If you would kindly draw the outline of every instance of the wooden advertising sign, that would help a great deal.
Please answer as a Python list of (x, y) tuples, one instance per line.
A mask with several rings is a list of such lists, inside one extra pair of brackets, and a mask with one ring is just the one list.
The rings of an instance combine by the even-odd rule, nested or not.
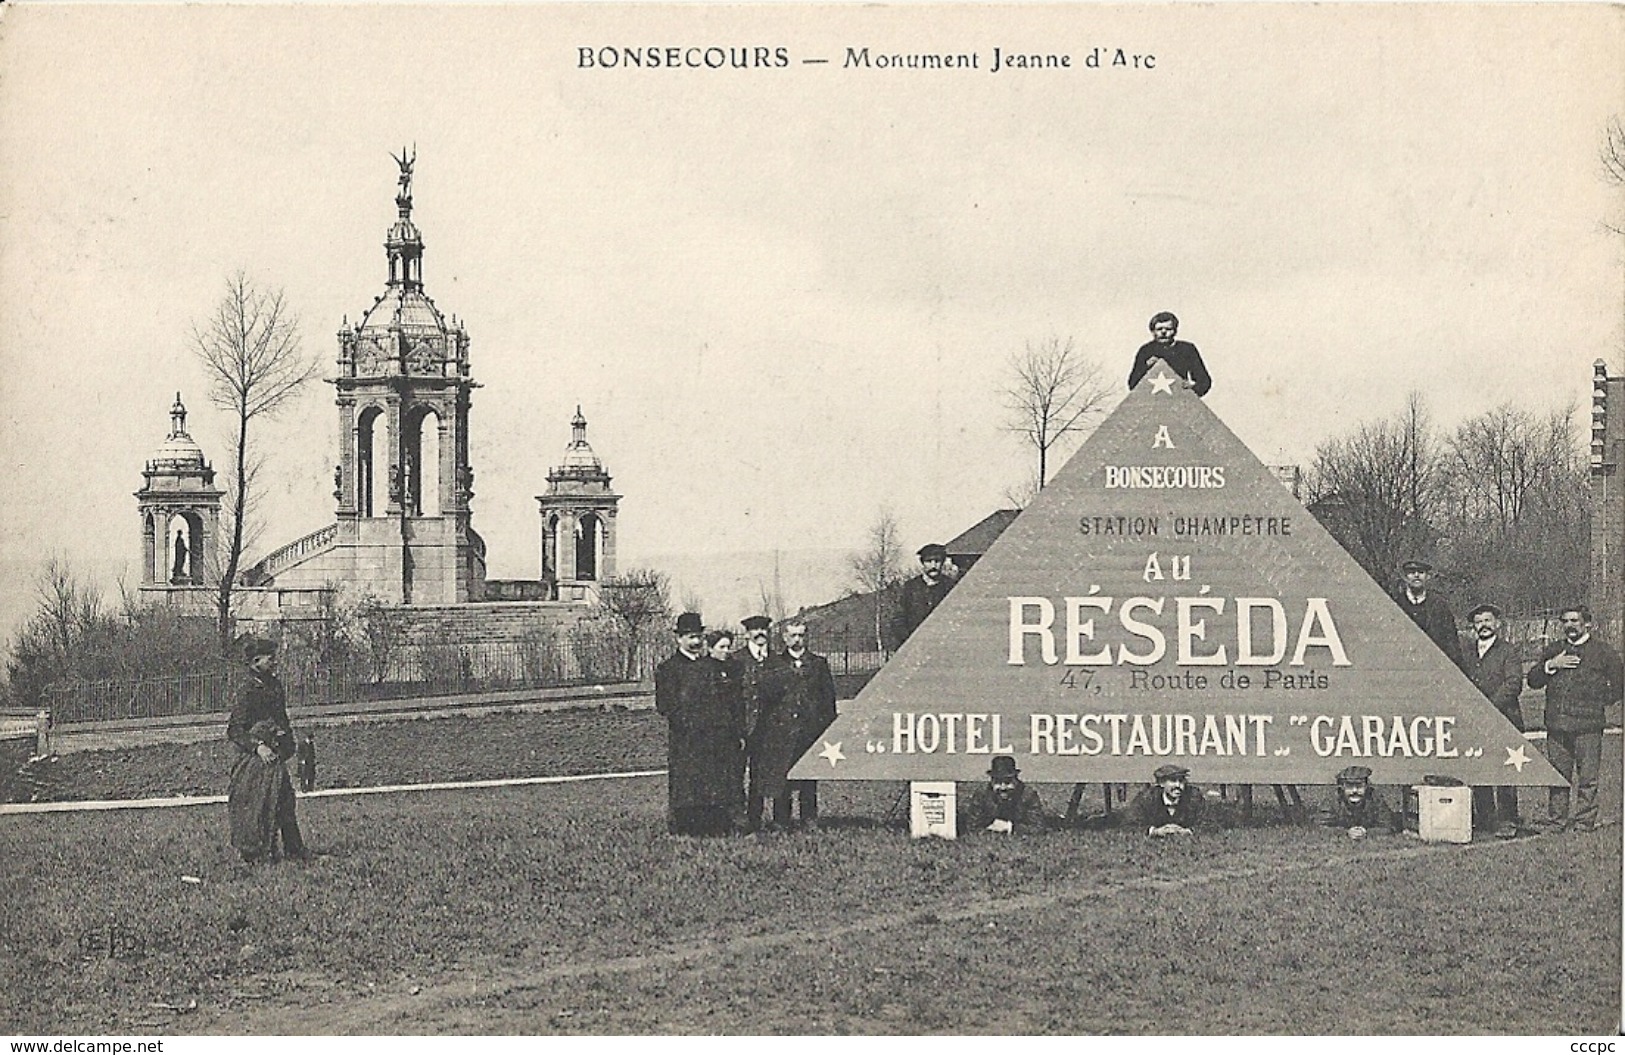
[(1332, 538), (1199, 398), (1158, 366), (1116, 409), (793, 768), (795, 779), (984, 780), (991, 755), (1012, 754), (1028, 782), (1144, 781), (1166, 761), (1188, 766), (1196, 782), (1327, 785), (1345, 765), (1366, 764), (1379, 784), (1410, 784), (1428, 775), (1452, 776), (1472, 785), (1563, 785), (1562, 778)]

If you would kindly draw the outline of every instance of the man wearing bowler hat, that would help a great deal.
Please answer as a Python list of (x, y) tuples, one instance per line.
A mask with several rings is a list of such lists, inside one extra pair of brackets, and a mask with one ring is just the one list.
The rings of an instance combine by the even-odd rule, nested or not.
[(1393, 594), (1395, 602), (1458, 668), (1463, 667), (1463, 657), (1454, 616), (1444, 599), (1428, 589), (1433, 568), (1430, 563), (1419, 558), (1403, 560), (1400, 568), (1404, 584)]
[(1205, 802), (1201, 789), (1188, 784), (1188, 768), (1173, 764), (1164, 764), (1154, 771), (1151, 784), (1140, 791), (1129, 807), (1129, 824), (1157, 837), (1191, 834), (1203, 818)]
[(668, 720), (668, 831), (676, 835), (715, 836), (728, 834), (738, 799), (744, 726), (743, 701), (738, 678), (727, 676), (721, 663), (704, 652), (704, 627), (699, 613), (685, 612), (676, 621), (677, 650), (655, 669), (655, 710)]
[(1020, 780), (1015, 758), (1006, 755), (992, 757), (987, 784), (980, 786), (970, 795), (963, 810), (964, 828), (967, 832), (978, 829), (1007, 834), (1014, 832), (1037, 832), (1046, 826), (1046, 817), (1037, 791)]
[(903, 644), (940, 603), (952, 588), (955, 581), (948, 572), (948, 555), (944, 545), (930, 542), (917, 552), (921, 568), (920, 574), (907, 580), (903, 586), (898, 607), (892, 621), (891, 649), (900, 649)]
[(1345, 830), (1352, 839), (1361, 839), (1373, 834), (1391, 834), (1399, 830), (1399, 818), (1388, 807), (1370, 783), (1371, 768), (1359, 765), (1350, 765), (1336, 775), (1336, 796), (1324, 819), (1325, 826)]

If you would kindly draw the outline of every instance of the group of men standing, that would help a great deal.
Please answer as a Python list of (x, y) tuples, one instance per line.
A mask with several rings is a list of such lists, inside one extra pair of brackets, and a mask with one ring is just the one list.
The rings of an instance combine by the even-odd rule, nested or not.
[[(1525, 674), (1516, 648), (1502, 637), (1503, 613), (1494, 604), (1480, 604), (1471, 611), (1472, 643), (1464, 650), (1458, 636), (1455, 619), (1444, 599), (1428, 589), (1432, 568), (1428, 562), (1412, 558), (1401, 565), (1403, 585), (1393, 596), (1398, 605), (1520, 731), (1525, 729), (1519, 699), (1524, 684), (1545, 692), (1546, 756), (1555, 769), (1574, 786), (1572, 798), (1569, 787), (1550, 788), (1546, 818), (1533, 824), (1537, 830), (1594, 829), (1598, 822), (1598, 782), (1606, 707), (1625, 697), (1625, 674), (1619, 654), (1594, 635), (1591, 611), (1583, 605), (1570, 606), (1559, 613), (1563, 638), (1546, 646)], [(1518, 835), (1520, 821), (1515, 787), (1474, 789), (1474, 822), (1503, 838)]]
[(744, 619), (745, 647), (732, 651), (732, 634), (714, 632), (713, 648), (707, 650), (705, 629), (700, 614), (686, 611), (676, 621), (677, 650), (655, 670), (655, 707), (668, 722), (668, 832), (679, 835), (720, 836), (734, 832), (789, 827), (796, 813), (802, 826), (817, 827), (817, 782), (788, 780), (788, 771), (836, 717), (836, 691), (828, 660), (806, 649), (806, 624), (792, 621), (783, 627), (784, 649), (774, 653), (769, 646), (770, 619), (757, 615)]

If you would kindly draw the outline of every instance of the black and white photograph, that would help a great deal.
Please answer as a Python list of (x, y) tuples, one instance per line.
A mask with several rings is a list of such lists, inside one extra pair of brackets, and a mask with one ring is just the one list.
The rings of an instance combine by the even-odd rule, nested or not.
[(1625, 10), (1600, 4), (103, 4), (0, 2), (0, 1030), (12, 1052), (188, 1052), (297, 1036), (328, 1052), (351, 1038), (678, 1037), (1144, 1037), (1523, 1038), (1609, 1045), (1621, 1034), (1625, 488)]

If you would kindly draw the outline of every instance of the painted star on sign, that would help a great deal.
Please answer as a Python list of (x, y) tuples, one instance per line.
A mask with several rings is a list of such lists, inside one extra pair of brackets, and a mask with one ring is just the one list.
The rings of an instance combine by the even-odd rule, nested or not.
[(833, 769), (839, 761), (845, 761), (845, 756), (841, 749), (842, 745), (840, 742), (832, 743), (825, 741), (823, 750), (819, 752), (819, 756), (828, 760)]
[(1506, 748), (1508, 757), (1503, 764), (1513, 766), (1520, 773), (1525, 765), (1532, 760), (1527, 756), (1525, 744), (1515, 748)]
[(1159, 370), (1159, 373), (1151, 378), (1152, 388), (1153, 394), (1158, 393), (1167, 393), (1171, 394), (1174, 378)]

